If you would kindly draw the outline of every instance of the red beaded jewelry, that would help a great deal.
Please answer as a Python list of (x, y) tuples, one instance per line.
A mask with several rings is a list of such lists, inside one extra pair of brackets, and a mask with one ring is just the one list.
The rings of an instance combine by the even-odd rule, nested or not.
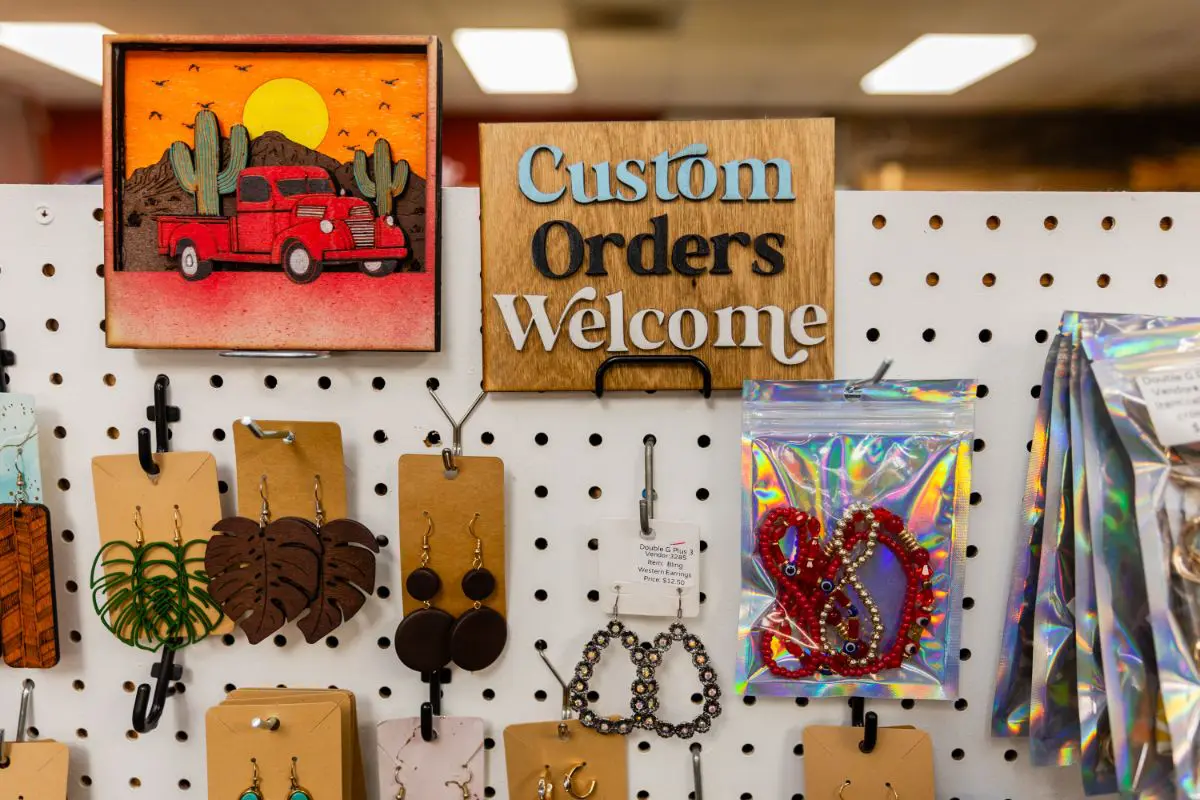
[[(759, 526), (757, 540), (760, 562), (776, 586), (776, 607), (765, 617), (758, 647), (763, 662), (773, 674), (790, 679), (806, 678), (815, 674), (860, 677), (899, 667), (904, 659), (916, 654), (934, 606), (929, 554), (906, 528), (903, 519), (884, 508), (855, 503), (846, 509), (835, 524), (833, 535), (822, 541), (820, 520), (792, 507), (778, 507), (768, 512)], [(882, 546), (891, 551), (904, 573), (905, 593), (897, 624), (899, 632), (884, 651), (885, 628), (880, 610), (857, 572)], [(796, 659), (797, 667), (786, 667), (777, 662), (778, 645)], [(786, 556), (781, 542), (793, 532), (796, 538), (793, 557)], [(851, 592), (862, 602), (862, 610), (851, 600)]]

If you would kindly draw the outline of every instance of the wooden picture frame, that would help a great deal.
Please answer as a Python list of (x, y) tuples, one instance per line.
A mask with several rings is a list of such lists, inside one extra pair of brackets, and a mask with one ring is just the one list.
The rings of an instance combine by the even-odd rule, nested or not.
[(110, 36), (105, 38), (104, 125), (106, 332), (108, 347), (277, 351), (440, 351), (441, 43), (433, 36), (330, 37), (328, 36)]

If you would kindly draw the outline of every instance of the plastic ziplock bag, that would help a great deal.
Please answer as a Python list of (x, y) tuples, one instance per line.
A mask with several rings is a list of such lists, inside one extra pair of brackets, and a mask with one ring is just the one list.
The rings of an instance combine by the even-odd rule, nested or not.
[[(736, 687), (739, 693), (770, 695), (954, 698), (957, 694), (961, 607), (973, 436), (975, 383), (967, 380), (831, 382), (746, 382), (743, 392), (742, 478), (743, 482), (742, 559), (743, 580)], [(914, 614), (901, 617), (909, 603)]]
[(1046, 462), (1046, 526), (1043, 532), (1033, 626), (1033, 675), (1029, 703), (1029, 751), (1035, 765), (1074, 764), (1079, 754), (1079, 714), (1076, 702), (1075, 645), (1075, 538), (1071, 523), (1069, 398), (1067, 390), (1071, 369), (1071, 341), (1074, 331), (1065, 318), (1054, 366), (1054, 394), (1050, 401), (1050, 424)]
[(1029, 731), (1030, 701), (1033, 661), (1033, 636), (1034, 614), (1045, 514), (1045, 496), (1050, 405), (1054, 390), (1054, 372), (1062, 336), (1056, 336), (1051, 344), (1043, 370), (1021, 511), (1021, 533), (1015, 555), (1002, 635), (991, 720), (992, 735), (1003, 737), (1027, 736)]
[[(1157, 430), (1143, 392), (1147, 388), (1164, 399), (1156, 401), (1160, 424), (1184, 420), (1197, 409), (1197, 372), (1200, 368), (1200, 323), (1192, 321), (1180, 326), (1099, 336), (1089, 345), (1093, 370), (1113, 426), (1127, 457), (1134, 489), (1133, 515), (1126, 511), (1124, 523), (1135, 525), (1144, 577), (1141, 587), (1145, 594), (1157, 675), (1171, 737), (1175, 787), (1181, 795), (1200, 798), (1200, 740), (1200, 672), (1197, 668), (1200, 625), (1200, 578), (1191, 567), (1200, 496), (1195, 480), (1200, 474), (1200, 456), (1195, 443), (1200, 434), (1179, 438), (1177, 430)], [(1130, 742), (1132, 757), (1143, 756), (1157, 769), (1137, 787), (1154, 785), (1164, 772), (1156, 762), (1155, 731), (1156, 698), (1142, 696), (1138, 714), (1151, 720), (1138, 726), (1139, 739)], [(1112, 579), (1123, 587), (1132, 582), (1122, 573)]]

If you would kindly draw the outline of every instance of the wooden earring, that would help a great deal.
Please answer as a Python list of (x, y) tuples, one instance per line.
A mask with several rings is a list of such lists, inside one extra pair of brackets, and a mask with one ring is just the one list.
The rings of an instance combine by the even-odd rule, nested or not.
[(483, 566), (483, 552), (482, 541), (475, 531), (474, 526), (480, 515), (476, 513), (468, 524), (468, 531), (475, 541), (474, 558), (471, 569), (462, 577), (461, 585), (464, 595), (473, 602), (473, 607), (462, 614), (455, 623), (451, 632), (450, 649), (452, 659), (457, 666), (468, 671), (476, 671), (486, 668), (496, 661), (504, 649), (507, 639), (507, 624), (504, 616), (493, 608), (483, 605), (482, 601), (492, 595), (496, 587), (496, 577)]
[(446, 666), (450, 660), (450, 633), (455, 620), (448, 612), (432, 605), (433, 598), (440, 592), (441, 586), (440, 576), (428, 566), (430, 559), (430, 540), (434, 530), (434, 523), (428, 511), (423, 511), (428, 526), (422, 538), (422, 552), (420, 566), (407, 576), (405, 587), (408, 594), (424, 604), (423, 608), (405, 616), (399, 624), (394, 635), (394, 644), (397, 655), (404, 665), (419, 672), (434, 672)]

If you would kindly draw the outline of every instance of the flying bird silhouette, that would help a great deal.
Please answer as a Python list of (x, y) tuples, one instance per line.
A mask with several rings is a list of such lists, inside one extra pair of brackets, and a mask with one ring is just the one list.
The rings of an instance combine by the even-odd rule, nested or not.
[(390, 104), (384, 101), (378, 105), (378, 110), (390, 110), (391, 108)]
[(196, 105), (205, 110), (210, 110), (211, 106), (215, 104), (215, 101), (208, 102), (197, 102)]
[(421, 118), (424, 114), (424, 112), (420, 112), (416, 113), (410, 114), (411, 117), (416, 120), (420, 120)]
[(188, 123), (184, 122), (180, 124), (182, 125), (188, 129), (194, 130), (196, 124), (192, 123)]
[(246, 65), (234, 65), (236, 70), (243, 72), (248, 72), (253, 65), (251, 63)]
[(200, 66), (194, 63), (190, 63), (188, 69), (189, 72), (193, 71), (198, 72), (200, 71)]
[(337, 135), (340, 136), (349, 136), (349, 131), (343, 128), (338, 131)]
[(341, 87), (336, 87), (333, 92), (333, 96), (341, 95), (345, 97), (346, 93)]
[(160, 112), (151, 110), (148, 119), (155, 119), (162, 120), (163, 116)]
[(394, 78), (392, 79), (381, 79), (381, 82), (389, 86), (394, 86), (398, 82), (399, 78)]
[(357, 145), (343, 145), (343, 148), (351, 152), (355, 152), (359, 149)]
[(153, 84), (160, 88), (164, 87), (168, 82), (169, 84), (169, 79), (159, 80), (155, 80), (151, 79)]
[(366, 135), (369, 137), (377, 137), (379, 133), (373, 129), (369, 129)]

